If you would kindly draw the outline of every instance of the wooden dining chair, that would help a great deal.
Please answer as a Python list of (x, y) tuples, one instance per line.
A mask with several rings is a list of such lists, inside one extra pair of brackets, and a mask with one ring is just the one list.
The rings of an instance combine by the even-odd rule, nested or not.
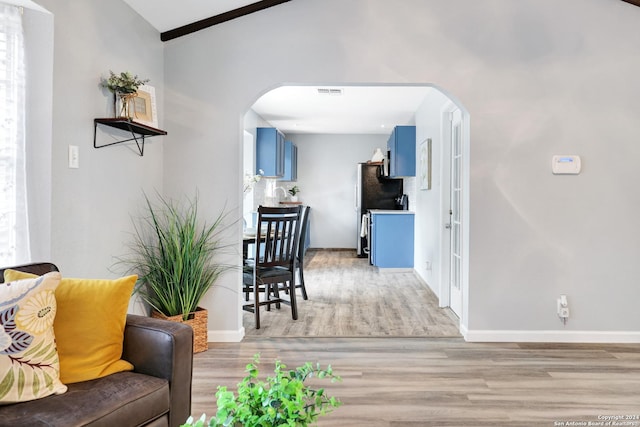
[(300, 238), (298, 246), (298, 252), (296, 262), (296, 266), (299, 279), (295, 284), (295, 288), (300, 288), (301, 290), (303, 299), (308, 301), (308, 298), (304, 280), (304, 260), (308, 226), (309, 226), (309, 216), (311, 208), (308, 206), (304, 206), (301, 215), (301, 223)]
[[(258, 218), (256, 230), (255, 253), (255, 259), (252, 267), (245, 268), (243, 275), (243, 293), (253, 295), (253, 300), (243, 304), (243, 310), (254, 313), (256, 325), (256, 329), (260, 329), (260, 307), (265, 305), (268, 311), (274, 303), (278, 309), (281, 303), (290, 305), (293, 319), (298, 319), (295, 290), (295, 270), (301, 222), (300, 207), (279, 208), (259, 206), (258, 211)], [(280, 283), (288, 290), (288, 300), (280, 296)]]

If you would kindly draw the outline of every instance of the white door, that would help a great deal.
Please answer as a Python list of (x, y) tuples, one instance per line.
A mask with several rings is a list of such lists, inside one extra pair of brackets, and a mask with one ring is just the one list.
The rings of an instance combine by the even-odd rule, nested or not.
[(462, 304), (462, 267), (463, 263), (462, 236), (462, 184), (463, 160), (462, 115), (460, 110), (455, 110), (451, 115), (451, 130), (450, 135), (451, 143), (450, 158), (451, 162), (450, 173), (450, 202), (449, 217), (450, 239), (450, 256), (449, 287), (450, 307), (457, 316), (461, 318)]

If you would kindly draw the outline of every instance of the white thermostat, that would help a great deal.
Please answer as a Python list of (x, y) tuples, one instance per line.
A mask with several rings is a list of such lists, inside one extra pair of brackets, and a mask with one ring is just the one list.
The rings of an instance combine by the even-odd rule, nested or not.
[(580, 156), (576, 155), (554, 155), (552, 159), (552, 170), (553, 174), (579, 174), (581, 170), (581, 161)]

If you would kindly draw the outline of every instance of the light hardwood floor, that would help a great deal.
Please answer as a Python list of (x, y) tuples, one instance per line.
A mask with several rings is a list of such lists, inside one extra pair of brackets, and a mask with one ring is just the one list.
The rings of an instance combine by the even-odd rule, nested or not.
[[(244, 368), (256, 352), (262, 354), (261, 377), (272, 372), (274, 359), (278, 358), (292, 368), (307, 361), (331, 364), (336, 374), (343, 376), (340, 383), (319, 382), (331, 394), (341, 399), (344, 405), (319, 421), (319, 427), (334, 427), (367, 426), (371, 427), (464, 426), (560, 426), (562, 422), (598, 422), (600, 416), (640, 416), (640, 345), (605, 345), (489, 344), (467, 343), (460, 338), (273, 338), (249, 337), (240, 343), (211, 343), (208, 351), (195, 355), (192, 414), (215, 413), (215, 391), (217, 385), (226, 385), (232, 390), (244, 375)], [(640, 426), (640, 420), (629, 420), (636, 424), (617, 424)]]
[[(193, 415), (214, 414), (216, 385), (226, 385), (232, 390), (245, 374), (244, 369), (256, 352), (262, 354), (261, 377), (272, 372), (274, 359), (280, 359), (291, 368), (308, 361), (331, 365), (344, 381), (334, 384), (318, 383), (343, 401), (343, 406), (319, 421), (319, 427), (507, 426), (512, 427), (539, 426), (596, 425), (602, 416), (640, 416), (640, 345), (501, 344), (467, 343), (458, 335), (457, 319), (446, 310), (438, 308), (435, 295), (411, 273), (380, 274), (352, 252), (312, 251), (305, 273), (310, 300), (299, 302), (300, 319), (292, 322), (289, 307), (263, 314), (261, 330), (252, 328), (253, 314), (246, 313), (244, 319), (247, 336), (241, 343), (210, 343), (208, 351), (194, 355)], [(623, 420), (631, 425), (640, 427), (640, 419)]]
[(305, 282), (309, 300), (303, 300), (299, 295), (298, 302), (299, 319), (293, 322), (289, 306), (284, 306), (279, 310), (261, 310), (261, 328), (256, 331), (253, 313), (244, 312), (243, 319), (246, 336), (293, 337), (316, 336), (389, 336), (458, 337), (458, 319), (447, 309), (439, 308), (436, 296), (413, 272), (391, 273), (380, 273), (378, 269), (369, 265), (367, 259), (357, 257), (355, 251), (309, 250), (305, 259)]

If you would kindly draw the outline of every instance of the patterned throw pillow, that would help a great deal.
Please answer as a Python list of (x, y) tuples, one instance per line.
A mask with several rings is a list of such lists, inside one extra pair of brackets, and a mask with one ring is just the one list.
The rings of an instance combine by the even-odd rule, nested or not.
[[(63, 383), (68, 384), (95, 379), (119, 372), (133, 370), (133, 364), (121, 359), (122, 354), (127, 311), (130, 298), (138, 275), (132, 275), (117, 279), (91, 279), (63, 278), (55, 292), (58, 310), (53, 327), (56, 335), (60, 365), (60, 379)], [(5, 281), (37, 277), (32, 274), (6, 268), (4, 275)]]
[(55, 394), (66, 393), (67, 387), (59, 380), (59, 360), (56, 345), (53, 324), (57, 309), (55, 295), (55, 290), (61, 279), (60, 273), (52, 272), (38, 278), (21, 280), (0, 284), (0, 404), (28, 401)]

